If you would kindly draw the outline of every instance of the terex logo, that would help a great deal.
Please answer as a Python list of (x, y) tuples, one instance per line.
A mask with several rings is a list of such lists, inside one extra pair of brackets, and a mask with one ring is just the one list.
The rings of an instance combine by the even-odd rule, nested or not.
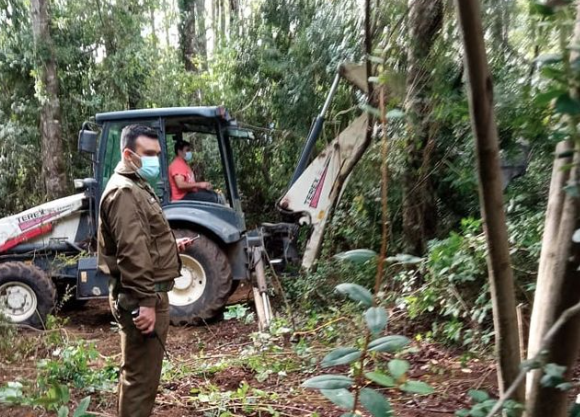
[(309, 206), (313, 208), (317, 208), (319, 203), (321, 194), (323, 189), (328, 168), (330, 161), (330, 155), (326, 160), (324, 168), (320, 176), (314, 179), (312, 184), (304, 201), (304, 204), (309, 204)]

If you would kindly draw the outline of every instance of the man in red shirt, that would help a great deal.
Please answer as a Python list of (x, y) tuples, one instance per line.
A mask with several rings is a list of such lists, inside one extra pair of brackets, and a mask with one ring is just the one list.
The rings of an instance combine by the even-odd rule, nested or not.
[(176, 156), (174, 160), (169, 167), (169, 178), (171, 190), (171, 201), (188, 200), (193, 200), (217, 203), (218, 199), (217, 193), (212, 190), (212, 185), (208, 182), (196, 182), (194, 174), (187, 162), (192, 160), (192, 154), (190, 144), (181, 140), (176, 142), (174, 147)]

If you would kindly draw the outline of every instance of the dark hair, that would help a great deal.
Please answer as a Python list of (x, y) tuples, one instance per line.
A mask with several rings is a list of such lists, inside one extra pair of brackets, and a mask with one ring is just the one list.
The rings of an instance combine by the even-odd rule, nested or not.
[(136, 147), (136, 141), (138, 137), (143, 136), (152, 139), (158, 140), (158, 134), (156, 130), (150, 127), (142, 125), (132, 124), (124, 127), (121, 133), (121, 152), (127, 148), (132, 151), (135, 151)]
[(191, 147), (190, 143), (186, 141), (179, 140), (175, 142), (174, 149), (175, 155), (178, 155), (178, 152), (182, 150), (187, 147)]

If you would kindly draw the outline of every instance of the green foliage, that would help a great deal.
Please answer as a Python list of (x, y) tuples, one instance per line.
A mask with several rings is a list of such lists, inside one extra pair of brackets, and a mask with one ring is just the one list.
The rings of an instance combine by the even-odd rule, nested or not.
[[(417, 320), (428, 317), (435, 318), (427, 335), (449, 343), (475, 346), (488, 344), (492, 333), (491, 301), (489, 297), (486, 258), (486, 244), (480, 220), (470, 218), (462, 220), (460, 231), (450, 233), (446, 239), (430, 241), (428, 252), (425, 259), (414, 267), (401, 270), (395, 276), (396, 287), (400, 295), (398, 303), (406, 309), (412, 319)], [(516, 196), (508, 204), (508, 230), (519, 295), (524, 302), (529, 297), (535, 281), (535, 272), (541, 246), (541, 233), (543, 225), (543, 213), (537, 213), (529, 209), (525, 198)]]
[(385, 336), (378, 339), (373, 340), (369, 345), (369, 349), (372, 351), (390, 353), (394, 353), (402, 349), (409, 344), (410, 344), (410, 340), (405, 336), (393, 335)]
[(377, 334), (381, 333), (384, 329), (387, 323), (388, 318), (387, 311), (382, 307), (370, 307), (365, 313), (365, 318), (367, 325), (369, 329), (373, 334)]
[(566, 370), (566, 366), (562, 366), (552, 363), (547, 363), (543, 368), (544, 373), (540, 381), (541, 385), (545, 387), (555, 387), (559, 386), (564, 383), (564, 374)]
[(87, 392), (104, 391), (113, 391), (117, 377), (117, 368), (110, 363), (100, 369), (94, 369), (90, 366), (91, 362), (98, 358), (99, 354), (94, 345), (81, 343), (76, 345), (58, 349), (53, 354), (57, 359), (46, 359), (39, 361), (38, 366), (40, 371), (38, 379), (38, 383), (41, 388), (57, 384), (66, 384), (71, 383), (75, 388), (83, 390)]
[(240, 304), (235, 305), (227, 306), (224, 315), (224, 320), (231, 320), (233, 319), (241, 321), (246, 324), (254, 323), (254, 314), (248, 306)]
[(49, 386), (46, 390), (38, 392), (33, 392), (30, 396), (25, 392), (23, 384), (19, 382), (9, 382), (0, 387), (0, 404), (5, 404), (11, 406), (18, 406), (41, 407), (47, 410), (56, 411), (58, 417), (89, 417), (94, 415), (87, 411), (92, 397), (88, 396), (82, 399), (71, 415), (68, 405), (70, 401), (70, 393), (67, 385), (57, 384)]
[[(458, 417), (486, 417), (498, 400), (490, 398), (487, 392), (479, 390), (470, 390), (468, 393), (474, 404), (470, 409), (461, 409), (454, 414)], [(508, 400), (502, 405), (502, 410), (507, 417), (515, 417), (519, 416), (524, 408), (522, 405), (512, 400)]]
[(378, 392), (372, 389), (368, 388), (363, 388), (360, 393), (360, 397), (362, 405), (372, 414), (370, 415), (377, 417), (382, 416), (389, 417), (393, 416), (393, 411), (390, 404), (384, 396)]
[(342, 347), (336, 349), (330, 353), (325, 356), (321, 363), (321, 367), (329, 367), (337, 365), (348, 364), (352, 363), (360, 358), (361, 354), (360, 350), (355, 348), (350, 348)]
[[(383, 394), (363, 385), (366, 380), (373, 382), (383, 387), (396, 388), (404, 392), (416, 394), (430, 394), (434, 390), (427, 384), (420, 381), (408, 380), (407, 375), (411, 365), (406, 360), (398, 359), (389, 360), (386, 373), (378, 369), (369, 372), (365, 372), (368, 365), (367, 355), (376, 355), (372, 352), (399, 353), (411, 342), (407, 337), (396, 335), (390, 335), (376, 338), (385, 327), (387, 319), (386, 310), (382, 307), (370, 307), (365, 313), (368, 329), (362, 349), (351, 347), (338, 347), (325, 356), (320, 364), (323, 368), (349, 364), (354, 369), (355, 379), (348, 376), (337, 374), (331, 374), (319, 375), (308, 379), (302, 383), (303, 388), (317, 389), (334, 404), (345, 410), (351, 410), (353, 416), (357, 411), (355, 407), (355, 397), (360, 399), (360, 403), (375, 417), (393, 416), (393, 412), (389, 401)], [(350, 283), (343, 283), (336, 287), (338, 292), (345, 294), (355, 301), (368, 306), (373, 304), (373, 295), (365, 288), (359, 285)], [(374, 364), (375, 368), (379, 366), (379, 356), (374, 356), (377, 360)]]
[(357, 284), (351, 283), (343, 283), (336, 286), (336, 290), (340, 293), (346, 295), (354, 301), (360, 302), (368, 307), (372, 304), (372, 294), (365, 288)]

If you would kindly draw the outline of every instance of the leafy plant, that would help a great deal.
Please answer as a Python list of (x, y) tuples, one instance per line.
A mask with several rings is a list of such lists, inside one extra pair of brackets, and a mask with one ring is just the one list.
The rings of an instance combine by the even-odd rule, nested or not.
[[(470, 390), (468, 393), (474, 404), (470, 409), (459, 410), (454, 414), (458, 417), (486, 417), (496, 403), (498, 399), (492, 399), (487, 392), (480, 390)], [(502, 409), (507, 417), (519, 417), (524, 407), (520, 404), (512, 400), (509, 400), (504, 403)]]
[(246, 324), (254, 323), (254, 314), (249, 307), (241, 304), (234, 304), (236, 305), (227, 306), (224, 315), (224, 320), (231, 320), (233, 319), (241, 321)]
[(27, 394), (22, 383), (18, 382), (9, 382), (0, 388), (0, 404), (4, 404), (12, 406), (20, 406), (41, 407), (47, 410), (55, 411), (58, 417), (90, 417), (94, 415), (87, 411), (92, 397), (88, 396), (82, 399), (71, 415), (68, 405), (70, 401), (70, 393), (68, 387), (62, 384), (55, 384), (50, 386), (44, 391), (39, 392), (33, 391)]
[(316, 376), (303, 382), (302, 386), (311, 389), (318, 389), (322, 395), (341, 408), (356, 413), (358, 400), (374, 417), (392, 416), (392, 409), (388, 400), (383, 394), (371, 388), (365, 387), (370, 381), (385, 388), (395, 388), (409, 393), (420, 394), (430, 394), (434, 390), (427, 384), (420, 381), (409, 380), (407, 374), (410, 366), (407, 361), (400, 359), (393, 359), (387, 363), (387, 372), (377, 369), (367, 372), (369, 356), (374, 355), (378, 362), (378, 353), (388, 353), (393, 354), (399, 352), (411, 343), (405, 336), (393, 335), (378, 337), (384, 330), (387, 324), (387, 311), (382, 306), (373, 306), (373, 298), (372, 293), (362, 286), (352, 283), (343, 283), (336, 287), (337, 292), (346, 295), (352, 300), (367, 308), (363, 316), (369, 331), (362, 347), (338, 347), (324, 357), (320, 365), (325, 368), (348, 364), (354, 367), (355, 377), (338, 374), (328, 374)]
[(113, 364), (109, 363), (101, 369), (95, 369), (89, 365), (91, 362), (98, 358), (99, 354), (94, 345), (83, 343), (78, 344), (55, 350), (53, 354), (58, 359), (46, 359), (39, 361), (38, 366), (40, 373), (38, 378), (38, 382), (41, 387), (50, 386), (56, 384), (61, 384), (72, 383), (75, 388), (89, 392), (102, 391), (113, 391), (117, 378), (117, 369)]

